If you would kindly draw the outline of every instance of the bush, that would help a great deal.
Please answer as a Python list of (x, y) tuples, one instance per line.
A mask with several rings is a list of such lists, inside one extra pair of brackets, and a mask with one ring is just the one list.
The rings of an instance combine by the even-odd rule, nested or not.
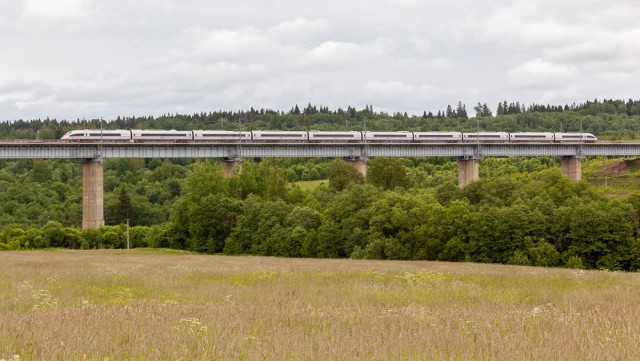
[(529, 258), (532, 265), (537, 266), (557, 266), (560, 260), (560, 254), (553, 245), (545, 241), (541, 241), (534, 247), (529, 249)]
[(567, 259), (566, 264), (567, 269), (568, 268), (577, 269), (583, 269), (585, 268), (581, 257), (577, 256), (571, 256)]
[(458, 237), (453, 237), (447, 242), (442, 251), (438, 256), (438, 259), (443, 261), (458, 262), (464, 261), (467, 255), (466, 246)]
[(356, 259), (377, 259), (400, 260), (407, 258), (406, 249), (396, 238), (376, 238), (368, 244), (363, 249), (357, 245), (351, 255), (351, 258)]
[(525, 251), (520, 250), (516, 250), (513, 254), (508, 260), (508, 264), (517, 265), (530, 265), (531, 263)]

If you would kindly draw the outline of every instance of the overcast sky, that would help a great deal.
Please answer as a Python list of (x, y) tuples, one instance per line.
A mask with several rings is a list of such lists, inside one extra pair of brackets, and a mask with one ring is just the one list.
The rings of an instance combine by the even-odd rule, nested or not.
[(493, 112), (500, 101), (561, 105), (595, 98), (640, 99), (640, 0), (321, 0), (0, 0), (0, 120), (51, 118), (71, 120), (180, 113), (267, 108), (285, 110), (310, 103), (331, 108), (372, 105), (375, 110), (420, 114), (424, 111), (439, 111), (462, 100), (470, 112), (477, 102), (487, 103)]

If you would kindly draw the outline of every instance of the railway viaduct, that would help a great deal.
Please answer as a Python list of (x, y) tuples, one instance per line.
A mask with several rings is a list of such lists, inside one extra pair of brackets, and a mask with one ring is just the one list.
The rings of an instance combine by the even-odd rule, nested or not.
[(9, 159), (77, 159), (83, 161), (83, 217), (82, 228), (96, 228), (104, 224), (103, 205), (103, 160), (107, 158), (216, 158), (222, 160), (225, 177), (241, 171), (242, 159), (261, 158), (292, 157), (307, 158), (311, 157), (342, 158), (352, 162), (361, 174), (366, 175), (366, 160), (371, 157), (456, 157), (459, 161), (458, 184), (463, 187), (479, 178), (479, 160), (485, 157), (509, 157), (514, 156), (531, 157), (535, 156), (556, 157), (561, 158), (561, 171), (568, 178), (578, 182), (581, 178), (581, 159), (586, 156), (640, 156), (640, 142), (613, 143), (609, 142), (583, 143), (455, 143), (448, 144), (382, 143), (333, 144), (329, 143), (291, 143), (287, 144), (251, 143), (66, 143), (57, 140), (48, 142), (38, 141), (9, 141), (0, 142), (0, 158)]

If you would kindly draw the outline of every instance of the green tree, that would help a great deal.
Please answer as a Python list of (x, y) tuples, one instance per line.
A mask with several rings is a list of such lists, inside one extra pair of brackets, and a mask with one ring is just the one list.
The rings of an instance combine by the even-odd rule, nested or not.
[(118, 200), (114, 211), (114, 215), (115, 221), (119, 222), (123, 222), (132, 218), (132, 210), (133, 209), (131, 199), (127, 190), (126, 187), (122, 186), (119, 191)]
[(337, 159), (333, 164), (330, 169), (329, 174), (329, 185), (338, 191), (341, 191), (347, 187), (348, 185), (353, 183), (358, 184), (364, 184), (364, 178), (357, 170), (354, 166), (341, 159)]
[(572, 256), (579, 256), (586, 268), (601, 268), (615, 270), (629, 270), (633, 261), (633, 236), (635, 229), (633, 207), (618, 200), (607, 200), (581, 203), (576, 205), (572, 208), (562, 207), (558, 209), (557, 226), (553, 229), (567, 232), (561, 246), (566, 250), (563, 254), (566, 260)]
[(256, 196), (250, 195), (243, 203), (240, 214), (237, 218), (237, 225), (233, 230), (228, 238), (224, 248), (224, 252), (230, 254), (245, 254), (276, 255), (277, 249), (282, 249), (287, 248), (282, 246), (289, 234), (290, 228), (286, 226), (286, 221), (291, 212), (294, 207), (281, 200), (270, 201), (266, 201)]
[(367, 180), (373, 185), (385, 189), (392, 189), (396, 187), (408, 187), (410, 184), (410, 180), (407, 174), (405, 166), (400, 158), (384, 157), (379, 158), (372, 158), (368, 163)]
[(284, 173), (282, 169), (273, 167), (269, 167), (267, 172), (266, 183), (266, 187), (264, 193), (264, 198), (271, 200), (282, 199), (286, 199), (287, 193), (288, 182)]
[(342, 239), (339, 225), (330, 220), (325, 222), (318, 228), (317, 235), (317, 243), (315, 248), (316, 252), (316, 257), (325, 258), (331, 258), (346, 257), (342, 243)]
[(101, 237), (101, 241), (100, 248), (115, 249), (124, 248), (125, 244), (125, 233), (123, 229), (119, 226), (104, 226), (100, 228)]
[(537, 266), (546, 266), (544, 267), (556, 266), (560, 263), (560, 254), (553, 245), (543, 240), (542, 239), (535, 247), (529, 248), (528, 252), (530, 261), (532, 265)]
[(63, 225), (58, 222), (53, 221), (49, 221), (43, 228), (43, 236), (44, 242), (39, 246), (44, 248), (49, 247), (60, 247), (64, 246), (64, 240), (66, 234)]
[(53, 174), (53, 170), (51, 167), (49, 160), (37, 159), (33, 159), (32, 162), (33, 163), (32, 168), (30, 172), (30, 179), (35, 182), (48, 182), (52, 181)]
[(359, 259), (380, 259), (399, 260), (407, 258), (407, 253), (400, 241), (394, 238), (387, 238), (375, 233), (364, 249), (356, 247), (352, 253), (350, 258)]
[(223, 174), (221, 165), (203, 161), (194, 164), (192, 168), (188, 173), (183, 183), (183, 192), (185, 200), (190, 204), (196, 203), (201, 199), (210, 195), (221, 194), (226, 194), (228, 191), (228, 185)]
[(466, 245), (457, 237), (453, 237), (447, 242), (443, 248), (441, 253), (438, 255), (438, 259), (444, 261), (456, 262), (460, 262), (465, 260), (467, 256)]
[(190, 236), (186, 243), (187, 249), (194, 251), (201, 252), (215, 253), (223, 251), (226, 239), (230, 234), (236, 223), (236, 218), (240, 212), (242, 202), (229, 197), (216, 195), (210, 195), (189, 208), (189, 232)]
[(80, 249), (80, 248), (84, 249), (88, 248), (87, 243), (83, 238), (81, 231), (74, 227), (67, 227), (63, 230), (65, 231), (64, 240), (64, 246), (68, 248), (75, 249)]

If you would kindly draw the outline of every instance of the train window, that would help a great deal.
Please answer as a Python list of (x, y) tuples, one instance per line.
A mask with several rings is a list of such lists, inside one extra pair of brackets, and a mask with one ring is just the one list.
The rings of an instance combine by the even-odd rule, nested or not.
[(305, 135), (303, 134), (294, 134), (280, 133), (276, 134), (272, 133), (267, 134), (263, 133), (256, 133), (260, 135), (260, 137), (301, 137)]
[(88, 134), (92, 136), (101, 136), (99, 135), (108, 136), (121, 136), (122, 134), (123, 133), (115, 132), (89, 132)]
[(497, 134), (482, 134), (478, 135), (474, 134), (469, 134), (465, 136), (468, 138), (500, 138), (504, 136)]
[(185, 136), (189, 137), (190, 135), (191, 134), (173, 133), (165, 133), (147, 134), (144, 133), (137, 136), (146, 137), (168, 137)]

